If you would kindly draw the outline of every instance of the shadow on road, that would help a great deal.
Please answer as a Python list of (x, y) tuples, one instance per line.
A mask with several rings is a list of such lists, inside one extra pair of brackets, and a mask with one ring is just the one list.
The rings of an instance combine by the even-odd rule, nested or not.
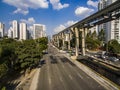
[(77, 66), (75, 64), (71, 62), (68, 58), (64, 57), (60, 57), (61, 61), (64, 63), (68, 63), (73, 66)]
[(52, 64), (57, 64), (58, 63), (56, 58), (55, 57), (51, 55), (50, 58)]

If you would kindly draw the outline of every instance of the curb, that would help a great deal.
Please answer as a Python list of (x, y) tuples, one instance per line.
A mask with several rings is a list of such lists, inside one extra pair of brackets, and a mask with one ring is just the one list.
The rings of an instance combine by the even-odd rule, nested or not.
[(36, 90), (37, 89), (39, 74), (40, 76), (40, 69), (39, 67), (36, 71), (36, 72), (33, 77), (32, 82), (31, 82), (29, 90)]

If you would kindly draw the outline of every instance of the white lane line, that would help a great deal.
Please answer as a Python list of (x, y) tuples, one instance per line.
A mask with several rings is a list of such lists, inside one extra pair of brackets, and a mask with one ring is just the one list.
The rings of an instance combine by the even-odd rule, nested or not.
[(70, 74), (68, 75), (70, 79), (73, 79), (71, 75)]
[(62, 66), (64, 68), (65, 68), (63, 64)]
[(63, 80), (60, 76), (60, 81), (63, 82)]
[(49, 84), (51, 84), (51, 78), (49, 76), (49, 80), (48, 78), (49, 81)]
[(82, 80), (83, 78), (78, 72), (77, 74)]

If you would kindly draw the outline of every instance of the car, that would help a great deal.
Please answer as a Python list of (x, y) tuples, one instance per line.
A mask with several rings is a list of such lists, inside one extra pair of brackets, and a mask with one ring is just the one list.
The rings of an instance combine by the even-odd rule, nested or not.
[(115, 57), (110, 57), (107, 59), (115, 62), (120, 60), (119, 59)]
[(101, 55), (98, 54), (93, 56), (97, 57), (95, 58), (101, 58)]
[(107, 57), (104, 55), (102, 55), (101, 58), (104, 59)]

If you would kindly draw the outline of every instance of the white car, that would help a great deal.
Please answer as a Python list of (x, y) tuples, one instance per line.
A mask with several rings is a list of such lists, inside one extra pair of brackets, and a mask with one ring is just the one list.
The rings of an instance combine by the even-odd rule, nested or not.
[(119, 59), (115, 57), (109, 57), (109, 60), (117, 62), (115, 61), (119, 61)]

